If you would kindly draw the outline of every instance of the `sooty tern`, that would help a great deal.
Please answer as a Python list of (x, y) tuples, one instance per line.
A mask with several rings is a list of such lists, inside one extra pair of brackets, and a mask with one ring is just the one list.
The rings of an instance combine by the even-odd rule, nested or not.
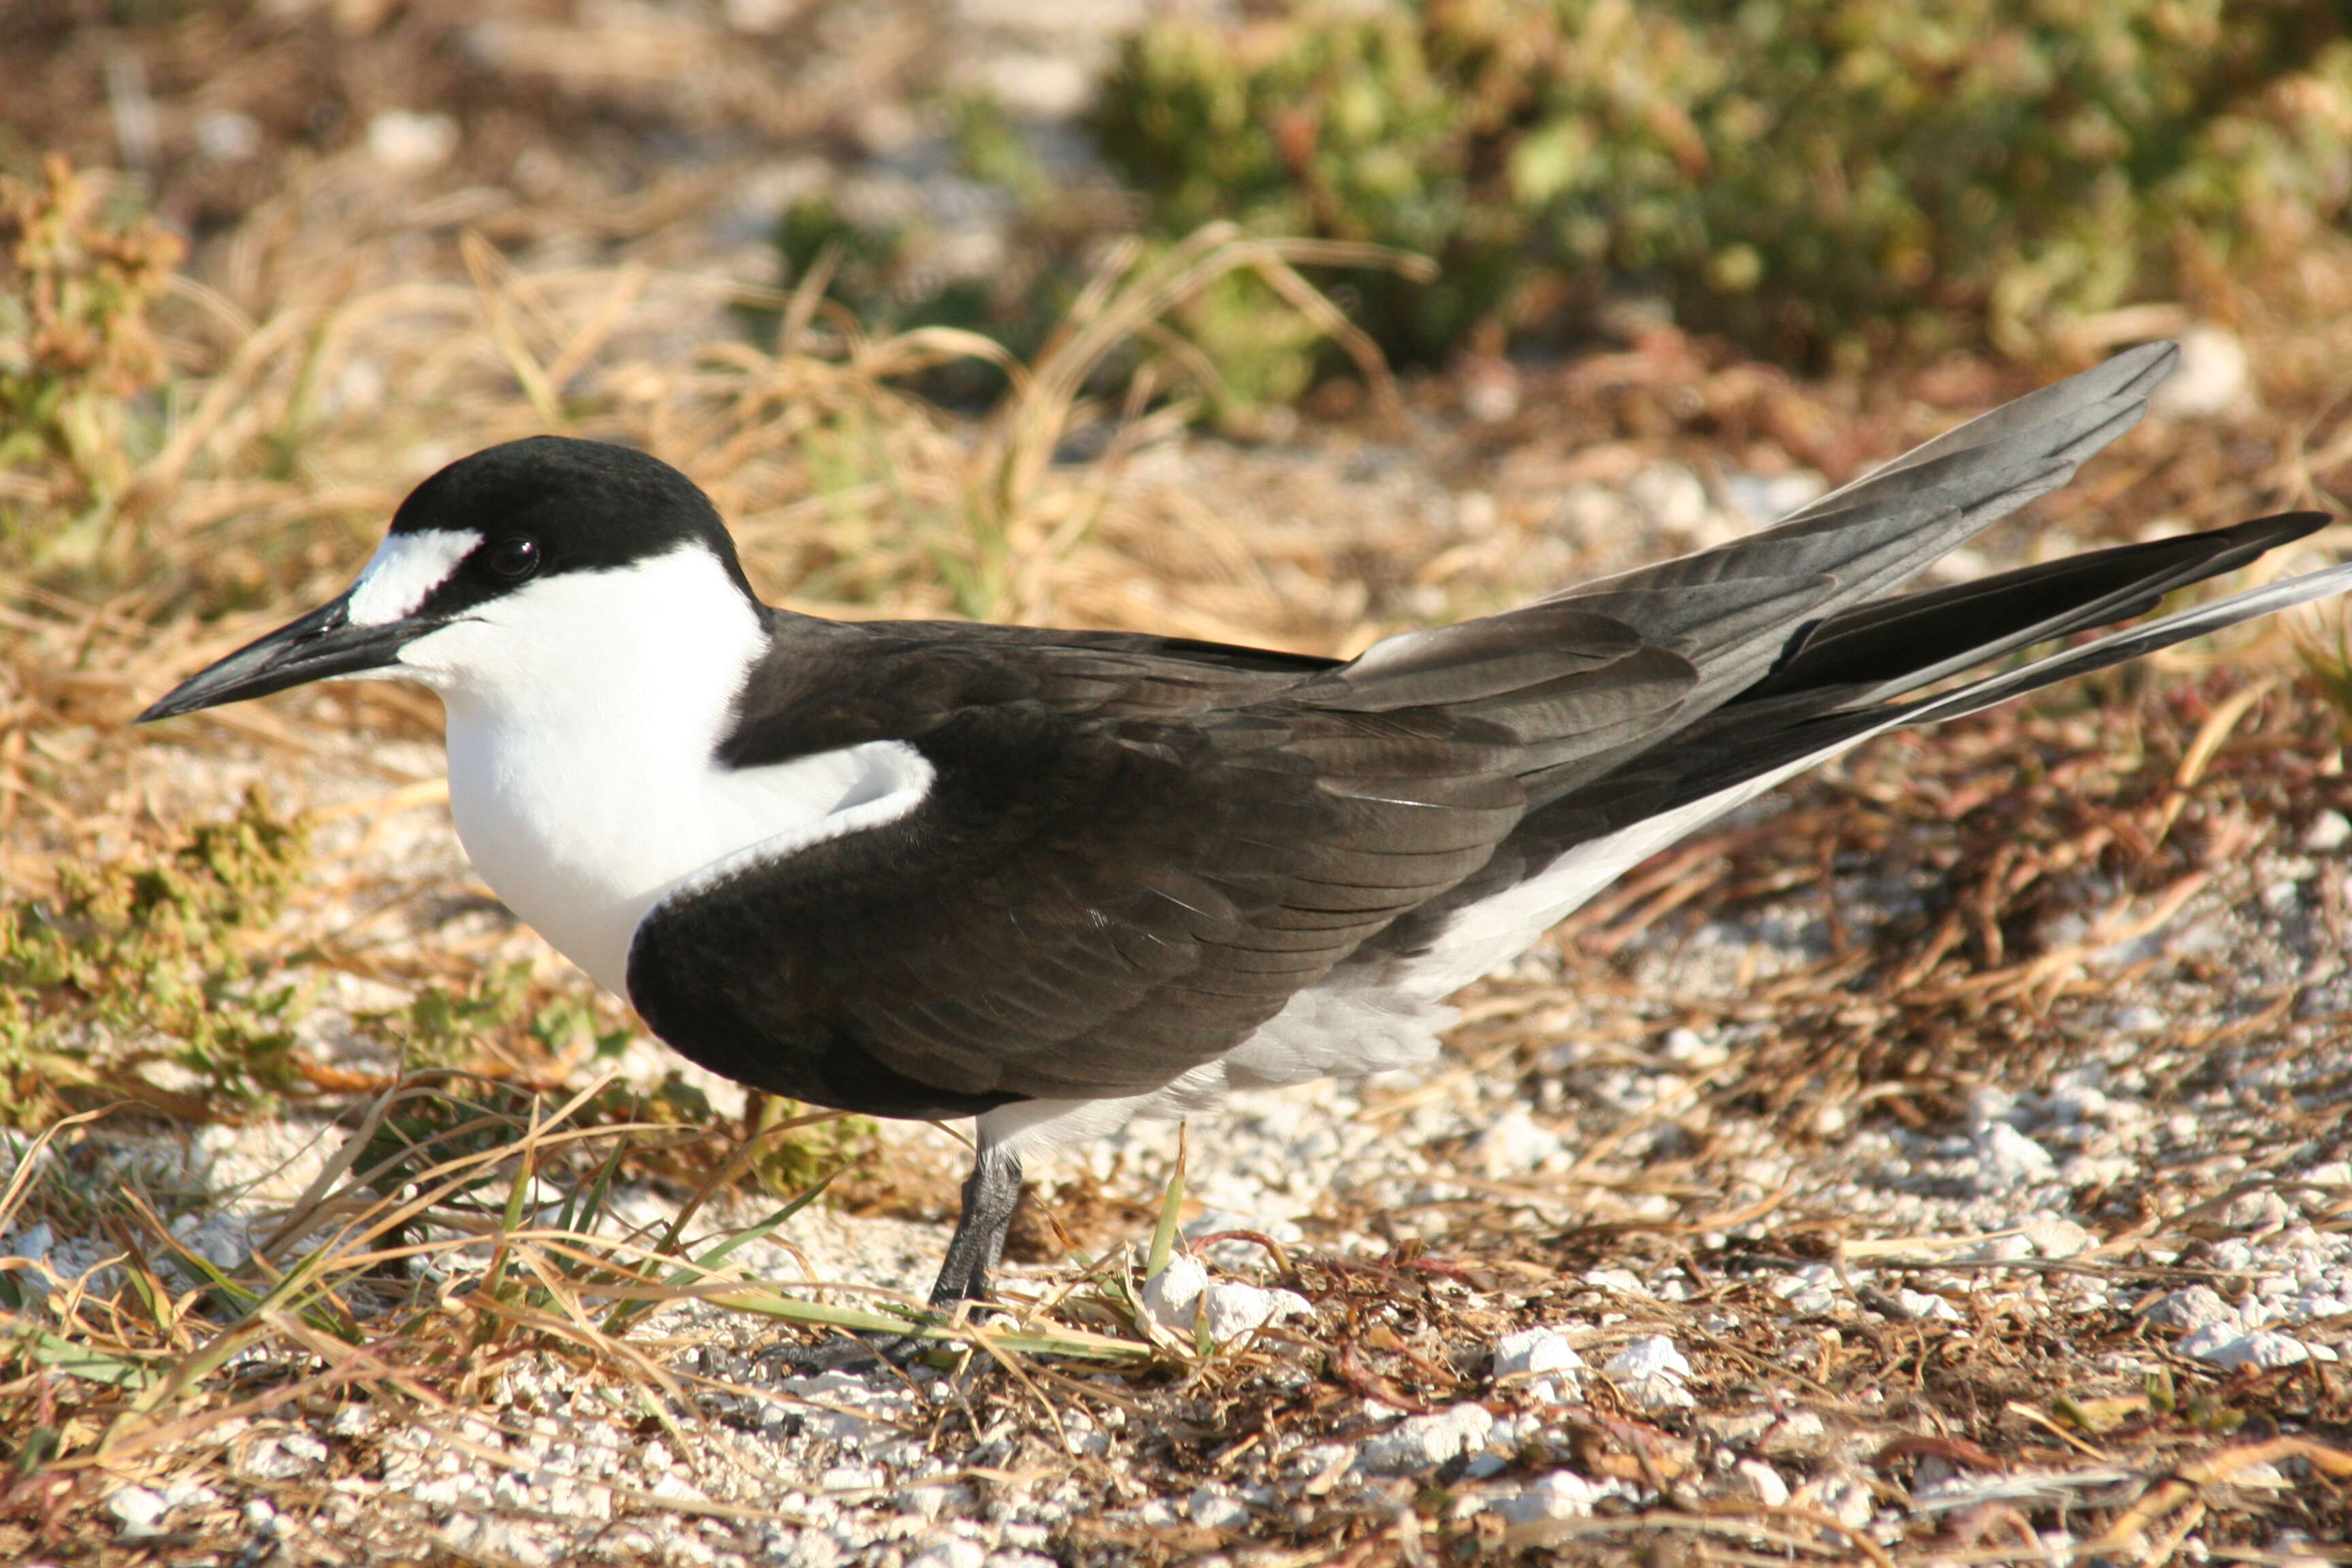
[(2150, 610), (2169, 591), (2236, 568), (2328, 521), (2305, 512), (2098, 552), (1901, 597), (1888, 592), (1999, 517), (2069, 480), (2082, 461), (2137, 423), (2176, 352), (2156, 343), (1995, 410), (1748, 537), (1470, 622), (1394, 636), (1348, 661), (1139, 635), (942, 623), (837, 623), (771, 608), (753, 595), (719, 516), (687, 478), (635, 450), (539, 437), (464, 458), (419, 485), (346, 594), (197, 674), (142, 715), (157, 720), (330, 677), (409, 679), (445, 701), (451, 811), (467, 852), (509, 907), (688, 1058), (749, 1086), (821, 1105), (897, 1118), (977, 1117), (977, 1153), (933, 1301), (982, 1298), (1019, 1193), (1024, 1152), (1216, 1103), (1228, 1089), (1373, 1071), (1426, 1059), (1453, 992), (1514, 957), (1621, 872), (1795, 773), (1885, 730), (1957, 716), (2175, 642), (2352, 586), (2352, 565), (2272, 584), (1925, 696), (1959, 673)]

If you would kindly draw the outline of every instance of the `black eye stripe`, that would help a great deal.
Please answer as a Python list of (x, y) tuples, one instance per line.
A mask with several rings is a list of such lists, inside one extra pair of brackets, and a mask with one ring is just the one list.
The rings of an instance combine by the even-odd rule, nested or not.
[(751, 597), (727, 531), (707, 498), (683, 475), (646, 453), (603, 443), (545, 435), (494, 447), (452, 463), (423, 482), (401, 505), (393, 531), (472, 531), (483, 542), (466, 562), (457, 592), (489, 595), (510, 591), (525, 579), (501, 576), (489, 568), (488, 548), (508, 539), (529, 538), (540, 546), (541, 559), (527, 577), (622, 569), (688, 545), (700, 547), (719, 562), (740, 593)]

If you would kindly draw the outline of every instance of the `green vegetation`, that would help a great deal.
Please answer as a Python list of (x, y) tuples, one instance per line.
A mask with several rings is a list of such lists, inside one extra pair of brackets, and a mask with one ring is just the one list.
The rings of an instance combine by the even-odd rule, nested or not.
[[(60, 1089), (81, 1087), (228, 1111), (254, 1109), (288, 1086), (299, 988), (276, 982), (280, 960), (251, 939), (272, 924), (305, 860), (303, 827), (278, 816), (256, 791), (229, 823), (198, 826), (183, 846), (165, 853), (131, 857), (97, 869), (62, 861), (54, 894), (0, 905), (0, 1121), (30, 1126), (56, 1115)], [(162, 1061), (194, 1077), (195, 1086), (185, 1098), (158, 1089), (140, 1070)]]
[[(116, 212), (97, 186), (53, 154), (38, 182), (0, 180), (0, 477), (18, 475), (29, 483), (0, 492), (0, 554), (41, 565), (62, 550), (89, 554), (102, 536), (96, 524), (131, 479), (134, 458), (154, 432), (136, 428), (130, 405), (163, 382), (168, 366), (147, 316), (182, 256), (182, 246), (151, 218)], [(19, 509), (8, 496), (40, 498), (47, 504)], [(42, 531), (27, 526), (40, 516), (50, 520)]]
[(2296, 654), (2310, 684), (2336, 710), (2347, 730), (2352, 730), (2352, 613), (2337, 609), (2321, 614), (2319, 627), (2293, 637)]
[[(253, 791), (230, 822), (197, 826), (179, 847), (90, 866), (61, 861), (54, 893), (0, 903), (0, 1125), (39, 1127), (78, 1102), (130, 1097), (185, 1118), (239, 1117), (267, 1111), (278, 1096), (307, 1087), (294, 1059), (296, 1028), (309, 1003), (297, 974), (306, 956), (268, 938), (307, 867), (306, 831)], [(404, 1008), (360, 1022), (397, 1047), (409, 1072), (449, 1069), (447, 1085), (406, 1091), (402, 1114), (383, 1120), (362, 1167), (385, 1163), (388, 1194), (413, 1177), (393, 1155), (494, 1115), (527, 1121), (532, 1092), (478, 1076), (579, 1058), (611, 1060), (629, 1043), (633, 1030), (583, 996), (537, 983), (527, 962), (488, 966), (465, 988), (425, 985)], [(678, 1134), (631, 1162), (650, 1173), (689, 1183), (704, 1180), (737, 1139), (699, 1092), (676, 1074), (646, 1094), (613, 1083), (583, 1107), (583, 1121), (668, 1128)], [(807, 1108), (762, 1098), (745, 1133), (763, 1133), (744, 1169), (779, 1196), (801, 1193), (839, 1171), (871, 1161), (879, 1146), (868, 1118), (813, 1119), (789, 1127)]]
[(550, 993), (533, 983), (533, 965), (525, 960), (485, 966), (461, 989), (428, 984), (401, 1011), (372, 1020), (377, 1028), (399, 1045), (405, 1068), (465, 1067), (478, 1061), (486, 1039), (509, 1047), (508, 1055), (560, 1058), (584, 1043), (599, 1058), (614, 1057), (627, 1045), (632, 1030), (600, 1019), (593, 1006), (577, 995)]
[(750, 1172), (768, 1193), (782, 1198), (804, 1192), (841, 1173), (869, 1168), (880, 1154), (878, 1131), (872, 1118), (847, 1114), (827, 1114), (799, 1101), (759, 1094), (751, 1102), (749, 1132), (758, 1142), (751, 1146)]
[[(1380, 243), (1436, 258), (1433, 284), (1369, 270), (1345, 274), (1334, 293), (1391, 356), (1433, 361), (1475, 339), (1582, 332), (1615, 297), (1663, 298), (1682, 323), (1785, 362), (1865, 363), (1987, 342), (2022, 358), (2044, 351), (2054, 330), (2135, 300), (2195, 295), (2222, 276), (2256, 277), (2341, 215), (2352, 180), (2352, 23), (2315, 0), (1939, 0), (1925, 5), (1885, 0), (1428, 0), (1375, 8), (1277, 0), (1239, 25), (1162, 16), (1132, 39), (1099, 93), (1092, 131), (1162, 243), (1223, 218), (1253, 233)], [(965, 105), (956, 141), (974, 199), (1005, 211), (1003, 260), (956, 277), (940, 267), (956, 237), (937, 213), (856, 218), (815, 203), (788, 219), (782, 244), (796, 277), (831, 249), (835, 297), (892, 326), (940, 322), (984, 331), (1025, 353), (1074, 290), (1074, 256), (1106, 231), (1102, 207), (1045, 178), (999, 118)], [(1235, 275), (1207, 289), (1178, 316), (1244, 405), (1296, 395), (1324, 347), (1260, 279)]]
[[(1093, 232), (1082, 207), (1068, 201), (1045, 178), (1017, 133), (984, 106), (970, 106), (959, 144), (972, 182), (958, 189), (973, 211), (941, 214), (909, 201), (847, 211), (830, 195), (813, 195), (792, 206), (777, 227), (777, 244), (789, 279), (824, 275), (828, 299), (846, 305), (859, 332), (884, 335), (938, 328), (984, 333), (1019, 360), (1035, 355), (1086, 281), (1080, 254)], [(985, 358), (958, 356), (925, 365), (919, 383), (927, 395), (941, 403), (976, 405), (995, 398), (1009, 384), (1003, 366)], [(754, 318), (761, 328), (776, 319), (771, 313)]]
[(2019, 352), (2052, 323), (2180, 287), (2198, 268), (2256, 266), (2341, 212), (2352, 155), (2352, 42), (2339, 9), (2294, 0), (2222, 6), (2219, 0), (1759, 1), (1633, 5), (1623, 0), (1423, 0), (1368, 14), (1296, 3), (1239, 29), (1165, 17), (1136, 37), (1103, 93), (1096, 124), (1105, 151), (1169, 234), (1219, 216), (1266, 231), (1375, 240), (1437, 256), (1444, 280), (1424, 291), (1368, 282), (1363, 320), (1392, 352), (1433, 355), (1482, 324), (1534, 328), (1626, 288), (1664, 294), (1684, 321), (1785, 359), (1918, 354), (1977, 337)]

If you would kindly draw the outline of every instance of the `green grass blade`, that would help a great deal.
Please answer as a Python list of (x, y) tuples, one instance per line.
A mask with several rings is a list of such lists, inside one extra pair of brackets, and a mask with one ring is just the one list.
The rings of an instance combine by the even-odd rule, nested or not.
[[(726, 1259), (745, 1246), (769, 1237), (819, 1197), (842, 1173), (837, 1169), (786, 1203), (764, 1220), (732, 1235), (728, 1239), (671, 1270), (662, 1283), (672, 1288), (681, 1288), (709, 1278)], [(617, 1334), (658, 1303), (643, 1300), (623, 1300), (607, 1315), (602, 1330), (609, 1334)]]
[(1179, 1216), (1185, 1192), (1187, 1151), (1185, 1130), (1180, 1123), (1177, 1158), (1167, 1186), (1147, 1258), (1145, 1276), (1147, 1280), (1163, 1270), (1172, 1251), (1179, 1228)]

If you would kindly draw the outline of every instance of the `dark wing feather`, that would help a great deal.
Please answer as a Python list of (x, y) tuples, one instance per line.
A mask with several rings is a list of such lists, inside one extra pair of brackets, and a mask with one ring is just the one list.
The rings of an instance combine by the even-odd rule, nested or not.
[[(1349, 664), (1176, 639), (965, 626), (839, 626), (780, 616), (778, 657), (752, 679), (721, 760), (748, 767), (882, 738), (915, 743), (937, 770), (929, 796), (900, 823), (827, 842), (664, 901), (641, 924), (629, 964), (632, 998), (658, 1034), (719, 1072), (806, 1100), (903, 1116), (968, 1112), (1018, 1098), (1098, 1097), (1147, 1091), (1223, 1053), (1350, 953), (1410, 951), (1465, 901), (1508, 886), (1566, 844), (1698, 785), (1720, 761), (1741, 767), (1834, 714), (1922, 627), (1955, 643), (1936, 659), (1979, 660), (2016, 643), (1975, 639), (1965, 595), (1889, 613), (1861, 606), (2000, 515), (2064, 481), (2084, 458), (2137, 421), (2174, 351), (2139, 349), (1960, 428), (1755, 536), (1484, 619), (1390, 639)], [(2068, 623), (2067, 603), (2147, 595), (2150, 561), (2117, 577), (2017, 585), (1995, 595), (2019, 637)]]
[(2032, 646), (2101, 627), (2149, 610), (2172, 591), (2222, 574), (2328, 523), (2326, 513), (2300, 512), (2263, 518), (2201, 533), (2116, 547), (1859, 606), (1816, 625), (1772, 673), (1672, 736), (1529, 813), (1481, 870), (1383, 931), (1361, 952), (1365, 962), (1377, 962), (1425, 950), (1457, 910), (1536, 873), (1568, 849), (1657, 815), (1683, 807), (1898, 723), (1949, 717), (2277, 608), (2257, 596), (2234, 614), (2230, 602), (2150, 624), (2104, 649), (2054, 657), (2013, 675), (1985, 678), (1942, 698), (1914, 695), (1944, 679)]
[[(741, 763), (887, 737), (910, 741), (936, 770), (925, 802), (897, 824), (817, 844), (664, 900), (641, 923), (630, 955), (630, 996), (658, 1035), (717, 1071), (803, 1099), (887, 1114), (952, 1114), (1013, 1100), (1141, 1093), (1223, 1053), (1371, 934), (1474, 872), (1526, 811), (1516, 731), (1494, 719), (1447, 711), (1444, 689), (1410, 708), (1351, 710), (1290, 671), (1045, 635), (809, 626), (786, 641), (758, 685), (729, 753)], [(1513, 677), (1541, 689), (1547, 711), (1586, 706), (1601, 726), (1660, 723), (1694, 677), (1688, 664), (1580, 611), (1581, 645), (1557, 626), (1547, 660)]]

